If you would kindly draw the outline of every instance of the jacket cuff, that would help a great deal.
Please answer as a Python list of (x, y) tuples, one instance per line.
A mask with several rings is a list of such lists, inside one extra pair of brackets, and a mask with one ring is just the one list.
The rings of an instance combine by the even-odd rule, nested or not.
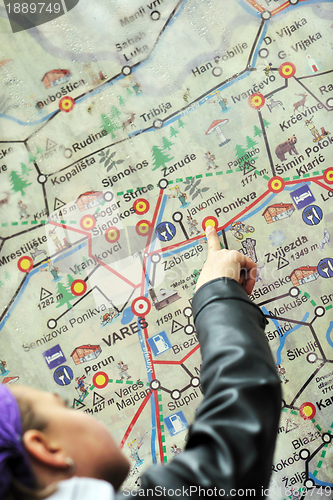
[(192, 305), (194, 321), (195, 322), (197, 317), (204, 308), (207, 305), (215, 301), (233, 299), (243, 301), (249, 304), (258, 310), (262, 316), (264, 324), (265, 326), (268, 322), (266, 318), (259, 307), (249, 299), (249, 298), (243, 287), (239, 283), (239, 282), (231, 278), (225, 277), (217, 278), (206, 283), (200, 287), (193, 297)]

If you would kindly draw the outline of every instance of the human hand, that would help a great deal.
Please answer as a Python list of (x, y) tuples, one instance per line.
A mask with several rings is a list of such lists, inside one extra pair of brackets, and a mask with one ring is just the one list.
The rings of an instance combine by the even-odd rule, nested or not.
[(207, 258), (196, 285), (196, 291), (204, 284), (214, 279), (221, 277), (227, 277), (232, 278), (239, 282), (244, 288), (247, 294), (250, 295), (253, 289), (255, 283), (257, 266), (252, 259), (235, 250), (231, 250), (221, 249), (220, 243), (216, 231), (212, 226), (208, 226), (206, 230), (206, 234), (208, 246), (208, 253)]

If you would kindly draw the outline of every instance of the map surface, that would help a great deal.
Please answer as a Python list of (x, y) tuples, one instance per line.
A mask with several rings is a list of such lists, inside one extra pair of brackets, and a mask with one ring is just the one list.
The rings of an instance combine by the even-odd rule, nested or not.
[(59, 18), (28, 30), (13, 33), (3, 3), (0, 8), (0, 384), (22, 383), (57, 392), (77, 411), (91, 413), (107, 425), (133, 464), (126, 484), (134, 487), (145, 469), (153, 464), (168, 463), (185, 447), (188, 428), (202, 399), (200, 380), (201, 357), (191, 309), (194, 288), (207, 253), (204, 231), (207, 224), (217, 227), (222, 248), (237, 249), (257, 261), (259, 275), (251, 298), (270, 320), (265, 331), (283, 387), (283, 406), (268, 498), (272, 499), (332, 497), (333, 365), (333, 256), (331, 247), (333, 186), (333, 79), (333, 7), (332, 2), (299, 0), (229, 1), (166, 1), (82, 1)]

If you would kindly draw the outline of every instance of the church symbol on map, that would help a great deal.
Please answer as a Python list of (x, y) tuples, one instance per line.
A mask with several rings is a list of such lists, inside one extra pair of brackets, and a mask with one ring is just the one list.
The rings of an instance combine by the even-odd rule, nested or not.
[(154, 306), (155, 306), (156, 310), (160, 310), (164, 308), (170, 304), (176, 301), (181, 298), (176, 290), (173, 290), (161, 288), (157, 295), (153, 287), (150, 287), (149, 290), (148, 290)]

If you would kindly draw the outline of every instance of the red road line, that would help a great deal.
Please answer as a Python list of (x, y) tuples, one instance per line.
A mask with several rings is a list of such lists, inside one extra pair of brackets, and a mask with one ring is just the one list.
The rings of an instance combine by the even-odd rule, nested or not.
[(247, 3), (251, 4), (254, 8), (260, 12), (263, 12), (265, 9), (259, 4), (254, 0), (246, 0), (247, 2)]
[(246, 207), (245, 207), (243, 211), (242, 211), (233, 218), (231, 219), (225, 224), (216, 230), (224, 229), (230, 225), (231, 223), (239, 218), (254, 206), (260, 201), (269, 193), (272, 192), (268, 189), (256, 200), (252, 203)]
[(159, 393), (155, 392), (155, 405), (156, 421), (157, 431), (158, 441), (160, 454), (160, 458), (162, 465), (164, 462), (164, 457), (162, 440), (161, 429), (160, 418), (159, 409), (158, 394)]
[(85, 231), (74, 228), (65, 224), (58, 223), (53, 221), (50, 221), (49, 224), (54, 225), (58, 227), (65, 228), (74, 232), (79, 232), (77, 233), (83, 234), (89, 237), (91, 237), (91, 234)]
[[(163, 189), (160, 189), (157, 202), (155, 208), (151, 224), (152, 224), (152, 229), (148, 237), (146, 245), (146, 248), (149, 248), (155, 225), (159, 210), (163, 197)], [(144, 256), (143, 261), (142, 277), (141, 284), (141, 295), (143, 295), (144, 291), (145, 280), (146, 274), (146, 260), (147, 260)]]
[(271, 16), (273, 16), (278, 13), (290, 6), (290, 4), (288, 1), (286, 2), (280, 6), (276, 8), (271, 11)]
[[(283, 4), (272, 11), (271, 12), (271, 16), (273, 16), (278, 13), (290, 6), (289, 2), (287, 2)], [(299, 0), (302, 2), (309, 1), (307, 0)]]
[[(226, 223), (224, 225), (217, 228), (217, 232), (227, 227), (235, 220), (236, 220), (249, 210), (265, 197), (267, 195), (271, 192), (268, 188), (263, 194), (252, 203), (246, 207), (245, 206), (244, 210), (239, 213), (233, 218), (231, 219)], [(177, 248), (182, 245), (187, 244), (192, 241), (198, 240), (204, 238), (204, 234), (202, 234), (194, 237), (188, 240), (177, 243), (173, 245), (156, 250), (153, 252), (161, 252), (163, 253), (172, 249)]]
[(312, 179), (300, 179), (296, 180), (290, 181), (285, 181), (285, 185), (290, 185), (300, 183), (308, 182)]
[(108, 265), (101, 261), (99, 261), (93, 257), (92, 252), (92, 238), (91, 233), (88, 233), (84, 231), (62, 224), (56, 222), (50, 221), (50, 224), (52, 224), (58, 227), (60, 227), (65, 228), (74, 232), (75, 232), (86, 235), (88, 238), (88, 255), (92, 258), (99, 264), (108, 269), (111, 273), (115, 275), (124, 281), (128, 284), (135, 289), (139, 287), (140, 285), (141, 284), (136, 285), (123, 276), (119, 273), (108, 266)]
[(193, 353), (199, 349), (200, 345), (199, 344), (195, 347), (188, 353), (179, 361), (159, 361), (157, 360), (153, 361), (153, 364), (168, 364), (179, 365), (181, 364), (189, 358)]
[(157, 378), (156, 377), (154, 367), (152, 366), (153, 364), (151, 349), (149, 343), (147, 342), (148, 336), (148, 332), (147, 328), (144, 328), (144, 334), (146, 345), (147, 350), (150, 364), (151, 364), (151, 367), (152, 371), (151, 371), (153, 379)]
[[(164, 463), (164, 457), (162, 440), (161, 429), (160, 419), (159, 412), (158, 393), (156, 392), (155, 392), (155, 411), (156, 423), (158, 440), (160, 453), (161, 463)], [(151, 373), (154, 380), (156, 378), (155, 371), (153, 364), (152, 356), (150, 347), (147, 341), (148, 337), (148, 332), (147, 328), (144, 328), (144, 336), (145, 338), (147, 351), (149, 356), (149, 360), (151, 368)]]
[(322, 183), (318, 180), (317, 179), (319, 178), (317, 178), (314, 180), (312, 181), (314, 182), (318, 185), (324, 188), (329, 191), (333, 190), (333, 186), (330, 186), (332, 187), (326, 185)]
[[(157, 203), (155, 208), (155, 212), (153, 216), (152, 223), (153, 228), (154, 228), (156, 221), (158, 213), (163, 197), (163, 189), (160, 189), (160, 191)], [(152, 232), (149, 236), (147, 246), (149, 246), (152, 235)]]
[(124, 435), (120, 444), (120, 449), (122, 449), (131, 431), (139, 417), (147, 403), (150, 398), (152, 394), (153, 393), (148, 393), (150, 394), (147, 394), (134, 416), (129, 425)]

